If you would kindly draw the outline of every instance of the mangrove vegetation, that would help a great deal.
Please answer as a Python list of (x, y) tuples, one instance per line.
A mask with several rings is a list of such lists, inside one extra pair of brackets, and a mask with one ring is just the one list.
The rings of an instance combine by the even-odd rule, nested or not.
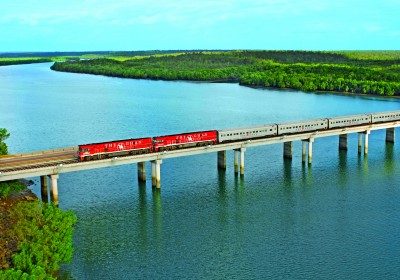
[[(25, 279), (55, 279), (60, 263), (67, 263), (71, 261), (73, 249), (72, 244), (73, 225), (77, 219), (75, 215), (72, 211), (63, 211), (55, 205), (47, 203), (40, 202), (37, 198), (31, 191), (26, 189), (26, 185), (17, 179), (12, 181), (0, 182), (0, 279), (10, 280)], [(0, 156), (7, 156), (8, 152), (8, 147), (4, 141), (11, 136), (5, 128), (0, 128)]]
[(400, 94), (400, 51), (342, 52), (281, 51), (196, 51), (192, 52), (169, 53), (145, 56), (120, 57), (116, 54), (112, 57), (100, 57), (82, 60), (72, 60), (54, 63), (51, 69), (58, 71), (93, 74), (125, 78), (161, 80), (176, 80), (222, 82), (237, 82), (244, 86), (261, 87), (268, 87), (284, 89), (293, 89), (305, 91), (329, 91), (391, 96)]

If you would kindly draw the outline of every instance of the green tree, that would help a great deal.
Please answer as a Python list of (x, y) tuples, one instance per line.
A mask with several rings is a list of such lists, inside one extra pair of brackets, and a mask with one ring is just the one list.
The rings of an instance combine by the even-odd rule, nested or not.
[(8, 148), (6, 144), (4, 142), (6, 139), (10, 137), (10, 135), (5, 128), (0, 128), (0, 155), (7, 155), (8, 153)]
[(59, 263), (66, 263), (71, 261), (73, 249), (72, 244), (73, 225), (77, 219), (75, 215), (70, 211), (65, 212), (54, 205), (41, 202), (27, 202), (19, 204), (11, 210), (11, 217), (19, 222), (14, 225), (13, 236), (18, 242), (18, 246), (19, 252), (12, 257), (15, 270), (20, 270), (31, 275), (44, 272), (50, 275), (59, 269)]

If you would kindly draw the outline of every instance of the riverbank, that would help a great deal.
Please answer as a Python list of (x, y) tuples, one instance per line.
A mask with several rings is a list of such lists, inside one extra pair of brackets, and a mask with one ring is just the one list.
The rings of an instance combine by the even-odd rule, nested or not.
[[(6, 197), (0, 199), (0, 279), (32, 279), (54, 279), (59, 269), (59, 264), (70, 262), (72, 257), (72, 243), (73, 225), (77, 219), (75, 215), (70, 211), (65, 212), (54, 205), (41, 202), (35, 194), (27, 188), (19, 192), (12, 192)], [(23, 181), (26, 186), (32, 184), (32, 181)]]
[(17, 204), (25, 202), (39, 201), (38, 197), (29, 189), (27, 187), (33, 182), (29, 181), (24, 181), (26, 188), (22, 192), (12, 193), (8, 196), (4, 198), (0, 198), (0, 269), (7, 269), (12, 267), (12, 261), (11, 256), (18, 252), (18, 245), (17, 241), (10, 232), (17, 221), (12, 219), (10, 216), (10, 212)]
[(234, 51), (230, 52), (196, 52), (165, 56), (134, 58), (122, 61), (108, 58), (74, 61), (57, 62), (50, 68), (56, 71), (100, 75), (112, 77), (154, 80), (177, 81), (201, 81), (208, 82), (237, 81), (240, 85), (253, 86), (259, 86), (277, 89), (286, 88), (308, 92), (322, 91), (331, 92), (347, 92), (364, 94), (393, 96), (400, 95), (400, 60), (395, 52), (389, 60), (385, 55), (382, 60), (372, 59), (361, 59), (351, 58), (342, 53), (328, 52), (282, 51)]

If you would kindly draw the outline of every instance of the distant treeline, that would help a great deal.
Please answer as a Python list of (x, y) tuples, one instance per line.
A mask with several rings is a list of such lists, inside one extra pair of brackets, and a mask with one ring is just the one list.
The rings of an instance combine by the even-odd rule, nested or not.
[[(108, 56), (144, 56), (157, 55), (177, 53), (186, 53), (193, 52), (194, 50), (147, 50), (148, 51), (94, 51), (72, 52), (8, 52), (0, 53), (0, 58), (17, 58), (30, 57), (43, 58), (64, 57), (77, 57), (89, 55)], [(195, 50), (196, 52), (201, 50)]]
[(10, 58), (8, 59), (0, 59), (0, 66), (12, 65), (19, 64), (26, 64), (39, 63), (48, 62), (52, 62), (52, 60), (43, 58), (42, 59), (38, 58), (34, 58), (30, 59), (31, 58), (21, 59)]
[(400, 52), (381, 52), (385, 56), (380, 58), (380, 52), (370, 52), (371, 59), (368, 59), (368, 53), (360, 51), (360, 58), (357, 57), (357, 52), (351, 52), (351, 56), (343, 52), (276, 51), (227, 51), (213, 52), (199, 51), (173, 55), (155, 56), (136, 58), (120, 61), (113, 59), (95, 59), (80, 61), (57, 62), (51, 68), (58, 71), (93, 74), (127, 78), (165, 80), (218, 81), (234, 81), (246, 86), (284, 88), (294, 89), (306, 91), (329, 91), (359, 93), (381, 95), (400, 95)]

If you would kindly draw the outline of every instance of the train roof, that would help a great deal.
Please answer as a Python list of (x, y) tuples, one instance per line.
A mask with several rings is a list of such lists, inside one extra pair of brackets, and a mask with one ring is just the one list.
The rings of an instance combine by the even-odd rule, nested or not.
[(306, 123), (306, 124), (318, 122), (322, 121), (326, 121), (328, 119), (326, 118), (317, 118), (319, 119), (314, 119), (298, 121), (289, 121), (282, 123), (277, 124), (280, 125), (292, 125), (290, 124), (296, 125)]
[(256, 126), (245, 127), (241, 127), (232, 129), (226, 129), (218, 130), (218, 132), (223, 132), (223, 133), (232, 131), (243, 130), (251, 130), (264, 128), (272, 126), (276, 126), (278, 124), (273, 123), (273, 124), (260, 125)]
[(202, 131), (198, 131), (188, 132), (172, 134), (164, 135), (154, 136), (150, 138), (166, 137), (181, 135), (185, 135), (199, 133), (218, 132), (216, 131), (218, 130), (206, 130)]
[(391, 111), (383, 112), (369, 113), (372, 115), (379, 115), (394, 114), (400, 114), (400, 111), (398, 110), (396, 111)]
[(134, 141), (141, 140), (150, 139), (150, 140), (153, 138), (149, 137), (145, 137), (141, 138), (137, 138), (125, 139), (109, 141), (100, 142), (84, 144), (77, 145), (80, 146), (94, 145), (101, 144), (111, 143), (127, 141), (131, 141), (136, 140)]
[(356, 114), (352, 115), (340, 116), (330, 117), (326, 118), (329, 119), (340, 119), (347, 118), (345, 119), (349, 118), (360, 117), (369, 116), (372, 114)]

